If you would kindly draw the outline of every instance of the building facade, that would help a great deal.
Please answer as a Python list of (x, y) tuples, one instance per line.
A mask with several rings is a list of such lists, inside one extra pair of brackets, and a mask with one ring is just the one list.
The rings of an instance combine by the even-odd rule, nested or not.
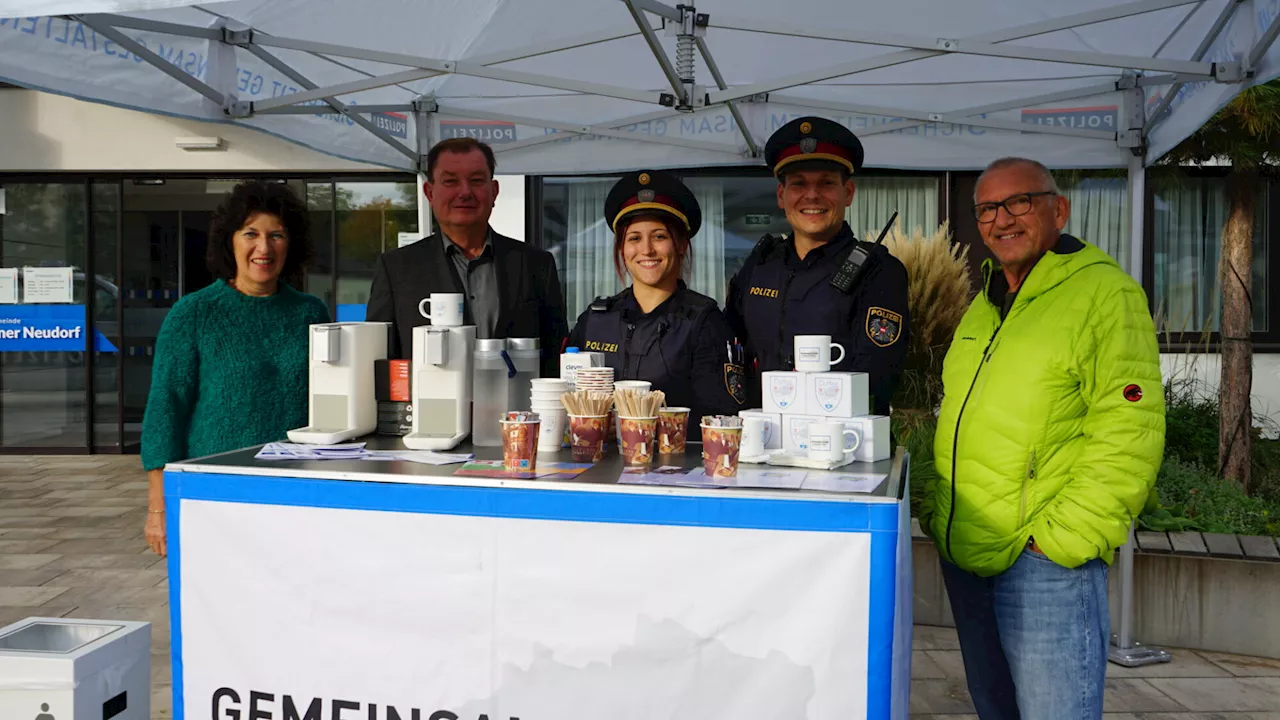
[[(419, 237), (416, 179), (411, 175), (334, 158), (245, 128), (150, 115), (16, 88), (0, 89), (0, 420), (0, 452), (136, 452), (157, 334), (172, 303), (211, 282), (203, 261), (211, 212), (237, 180), (255, 178), (288, 184), (309, 206), (316, 258), (302, 288), (324, 299), (337, 319), (361, 319), (379, 253)], [(1074, 208), (1068, 230), (1102, 247), (1127, 268), (1140, 266), (1165, 347), (1169, 374), (1216, 381), (1214, 345), (1219, 314), (1218, 233), (1227, 208), (1222, 175), (1207, 171), (1170, 180), (1148, 182), (1146, 236), (1141, 257), (1132, 257), (1124, 177), (1068, 173), (1059, 179)], [(571, 322), (594, 297), (622, 289), (611, 260), (612, 239), (601, 213), (613, 177), (523, 177), (502, 175), (493, 226), (500, 232), (547, 248), (556, 256)], [(775, 203), (775, 181), (761, 167), (682, 173), (703, 207), (704, 226), (695, 240), (689, 285), (711, 297), (723, 298), (728, 280), (762, 233), (784, 231), (786, 221)], [(895, 210), (904, 228), (930, 231), (949, 220), (957, 242), (968, 244), (973, 271), (986, 255), (970, 212), (977, 173), (910, 173), (868, 170), (860, 178), (849, 221), (860, 236), (875, 235)], [(1263, 417), (1280, 415), (1280, 365), (1272, 319), (1280, 318), (1269, 284), (1274, 259), (1268, 249), (1280, 188), (1268, 185), (1257, 205), (1254, 287), (1254, 329), (1260, 352), (1254, 372), (1258, 411)], [(221, 138), (217, 150), (183, 149), (178, 140), (194, 136)]]

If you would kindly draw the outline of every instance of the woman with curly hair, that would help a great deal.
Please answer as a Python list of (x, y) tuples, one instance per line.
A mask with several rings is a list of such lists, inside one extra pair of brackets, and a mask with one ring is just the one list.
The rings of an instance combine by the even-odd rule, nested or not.
[(290, 287), (282, 278), (297, 278), (311, 255), (306, 208), (287, 186), (250, 181), (236, 186), (212, 216), (206, 260), (216, 282), (179, 300), (167, 315), (157, 339), (151, 386), (143, 423), (141, 459), (149, 481), (149, 511), (144, 532), (149, 546), (160, 556), (166, 553), (162, 467), (169, 463), (284, 439), (287, 431), (307, 424), (309, 325), (330, 322), (324, 301)]

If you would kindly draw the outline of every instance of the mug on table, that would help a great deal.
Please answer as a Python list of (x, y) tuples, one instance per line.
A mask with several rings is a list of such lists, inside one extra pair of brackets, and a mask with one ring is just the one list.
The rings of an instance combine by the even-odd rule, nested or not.
[[(829, 372), (832, 366), (837, 365), (845, 359), (845, 348), (838, 343), (833, 343), (830, 335), (797, 335), (794, 339), (794, 370), (802, 372)], [(832, 358), (832, 348), (839, 348), (839, 358)]]
[(820, 462), (840, 462), (857, 450), (861, 439), (858, 432), (841, 421), (833, 422), (810, 422), (807, 427), (808, 441), (808, 458)]

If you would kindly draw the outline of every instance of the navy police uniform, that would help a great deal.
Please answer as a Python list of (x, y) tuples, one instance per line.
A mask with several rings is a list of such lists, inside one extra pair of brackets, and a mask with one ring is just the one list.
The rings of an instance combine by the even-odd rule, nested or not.
[[(712, 414), (736, 414), (745, 400), (744, 371), (728, 325), (715, 300), (691, 290), (680, 279), (673, 294), (648, 313), (643, 312), (630, 288), (610, 298), (597, 298), (577, 320), (567, 343), (583, 350), (604, 353), (606, 364), (615, 369), (615, 380), (646, 380), (665, 393), (667, 407), (690, 407), (689, 440), (700, 438), (700, 417)], [(660, 214), (681, 224), (692, 238), (701, 224), (700, 208), (692, 193), (673, 175), (652, 171), (629, 175), (617, 183), (606, 200), (605, 215), (610, 227), (616, 229), (621, 221)]]
[[(829, 284), (858, 241), (846, 222), (830, 241), (799, 257), (791, 237), (764, 236), (757, 244), (730, 284), (726, 315), (731, 328), (746, 346), (750, 372), (749, 399), (752, 407), (760, 406), (760, 372), (794, 369), (794, 336), (799, 335), (829, 335), (846, 350), (845, 357), (833, 370), (868, 373), (873, 414), (886, 414), (906, 357), (909, 322), (906, 269), (881, 246), (861, 245), (871, 251), (861, 282), (847, 293)], [(859, 140), (844, 126), (818, 117), (796, 119), (779, 129), (766, 144), (766, 159), (778, 177), (793, 169), (838, 169), (851, 175), (862, 167), (863, 151)]]

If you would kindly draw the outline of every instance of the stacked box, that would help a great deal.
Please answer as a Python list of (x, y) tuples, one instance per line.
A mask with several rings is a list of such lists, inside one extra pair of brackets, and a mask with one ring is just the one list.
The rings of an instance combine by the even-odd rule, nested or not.
[(762, 374), (763, 409), (739, 412), (740, 416), (759, 415), (768, 420), (766, 449), (782, 449), (786, 454), (802, 456), (808, 453), (808, 425), (813, 422), (828, 422), (834, 419), (843, 420), (847, 426), (857, 431), (860, 439), (854, 458), (860, 462), (874, 462), (890, 458), (889, 417), (870, 415), (869, 377), (866, 373), (834, 372), (812, 373), (803, 372), (769, 371)]

